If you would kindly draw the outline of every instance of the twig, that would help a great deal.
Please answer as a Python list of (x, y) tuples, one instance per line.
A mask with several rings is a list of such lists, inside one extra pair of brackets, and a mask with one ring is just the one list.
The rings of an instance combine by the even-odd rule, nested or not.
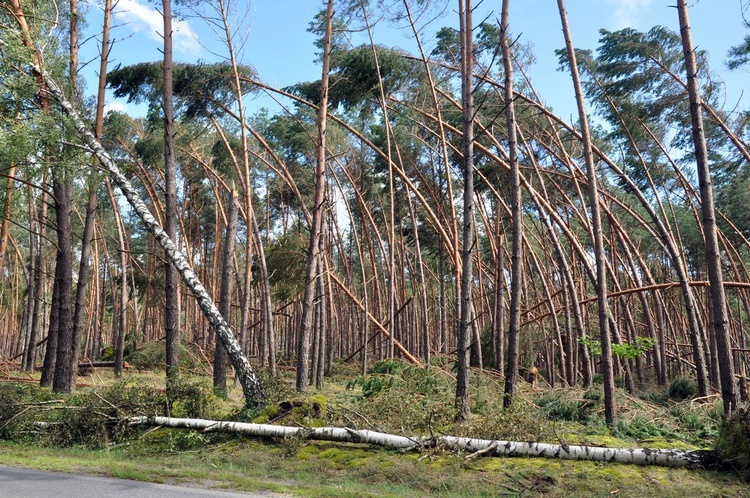
[(499, 446), (499, 442), (495, 441), (483, 449), (467, 455), (464, 459), (464, 463), (465, 463), (482, 455), (493, 451)]

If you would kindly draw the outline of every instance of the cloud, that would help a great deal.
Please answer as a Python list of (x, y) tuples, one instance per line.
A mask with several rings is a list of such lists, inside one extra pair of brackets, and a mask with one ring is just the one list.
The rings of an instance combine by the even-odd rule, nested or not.
[(116, 101), (110, 102), (106, 104), (104, 109), (106, 114), (107, 112), (114, 111), (118, 112), (127, 113), (129, 109), (129, 106), (121, 102)]
[(650, 9), (653, 0), (607, 0), (608, 4), (615, 6), (614, 12), (611, 19), (614, 29), (620, 29), (628, 27), (636, 28), (638, 26), (641, 16)]
[[(119, 0), (116, 4), (116, 8), (114, 14), (118, 21), (125, 24), (135, 34), (143, 33), (152, 40), (162, 43), (163, 19), (159, 11), (139, 0)], [(197, 34), (192, 30), (190, 24), (186, 21), (173, 19), (173, 41), (175, 50), (186, 53), (195, 53), (201, 49)]]

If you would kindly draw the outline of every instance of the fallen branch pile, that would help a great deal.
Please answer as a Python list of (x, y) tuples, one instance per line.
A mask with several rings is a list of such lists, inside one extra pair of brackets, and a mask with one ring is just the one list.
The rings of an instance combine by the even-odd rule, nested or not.
[(616, 448), (480, 439), (450, 436), (431, 437), (427, 436), (410, 437), (365, 430), (356, 430), (348, 428), (330, 427), (309, 428), (198, 419), (155, 417), (135, 417), (130, 420), (130, 424), (192, 429), (207, 432), (225, 432), (257, 437), (301, 437), (306, 439), (371, 444), (391, 449), (414, 450), (437, 446), (451, 450), (486, 456), (529, 457), (540, 457), (573, 460), (583, 460), (687, 468), (715, 468), (721, 465), (715, 452), (702, 450), (676, 450), (637, 448)]

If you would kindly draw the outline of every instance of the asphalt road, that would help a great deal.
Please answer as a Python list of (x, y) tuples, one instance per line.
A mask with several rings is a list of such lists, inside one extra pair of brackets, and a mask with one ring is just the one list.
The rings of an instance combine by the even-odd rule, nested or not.
[(77, 474), (70, 474), (4, 466), (0, 464), (0, 498), (43, 498), (47, 497), (58, 498), (195, 498), (200, 497), (233, 498), (268, 498), (285, 496), (273, 493), (262, 493), (258, 494), (236, 493), (150, 483)]

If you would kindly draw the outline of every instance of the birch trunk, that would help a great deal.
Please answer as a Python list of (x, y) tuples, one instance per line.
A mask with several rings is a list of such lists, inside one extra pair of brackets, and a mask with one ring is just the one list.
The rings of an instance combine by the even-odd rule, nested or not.
[(714, 468), (721, 464), (715, 452), (704, 450), (680, 450), (637, 448), (614, 448), (482, 439), (451, 436), (421, 436), (411, 437), (366, 430), (335, 427), (308, 428), (198, 419), (162, 417), (135, 417), (130, 420), (131, 425), (161, 426), (199, 430), (206, 432), (223, 432), (258, 437), (282, 437), (297, 436), (305, 439), (370, 444), (392, 449), (413, 450), (436, 446), (462, 452), (477, 453), (487, 456), (528, 457), (539, 457), (569, 460), (583, 460), (643, 465), (654, 465), (678, 468)]
[(263, 391), (253, 369), (240, 347), (230, 327), (218, 310), (212, 299), (191, 268), (186, 258), (179, 250), (156, 220), (129, 181), (122, 173), (112, 158), (89, 130), (75, 109), (65, 96), (62, 90), (39, 65), (34, 65), (34, 70), (39, 74), (52, 96), (71, 119), (86, 148), (96, 157), (123, 193), (147, 229), (156, 239), (181, 276), (185, 284), (195, 296), (202, 311), (224, 345), (241, 384), (247, 406), (255, 406), (263, 401)]

